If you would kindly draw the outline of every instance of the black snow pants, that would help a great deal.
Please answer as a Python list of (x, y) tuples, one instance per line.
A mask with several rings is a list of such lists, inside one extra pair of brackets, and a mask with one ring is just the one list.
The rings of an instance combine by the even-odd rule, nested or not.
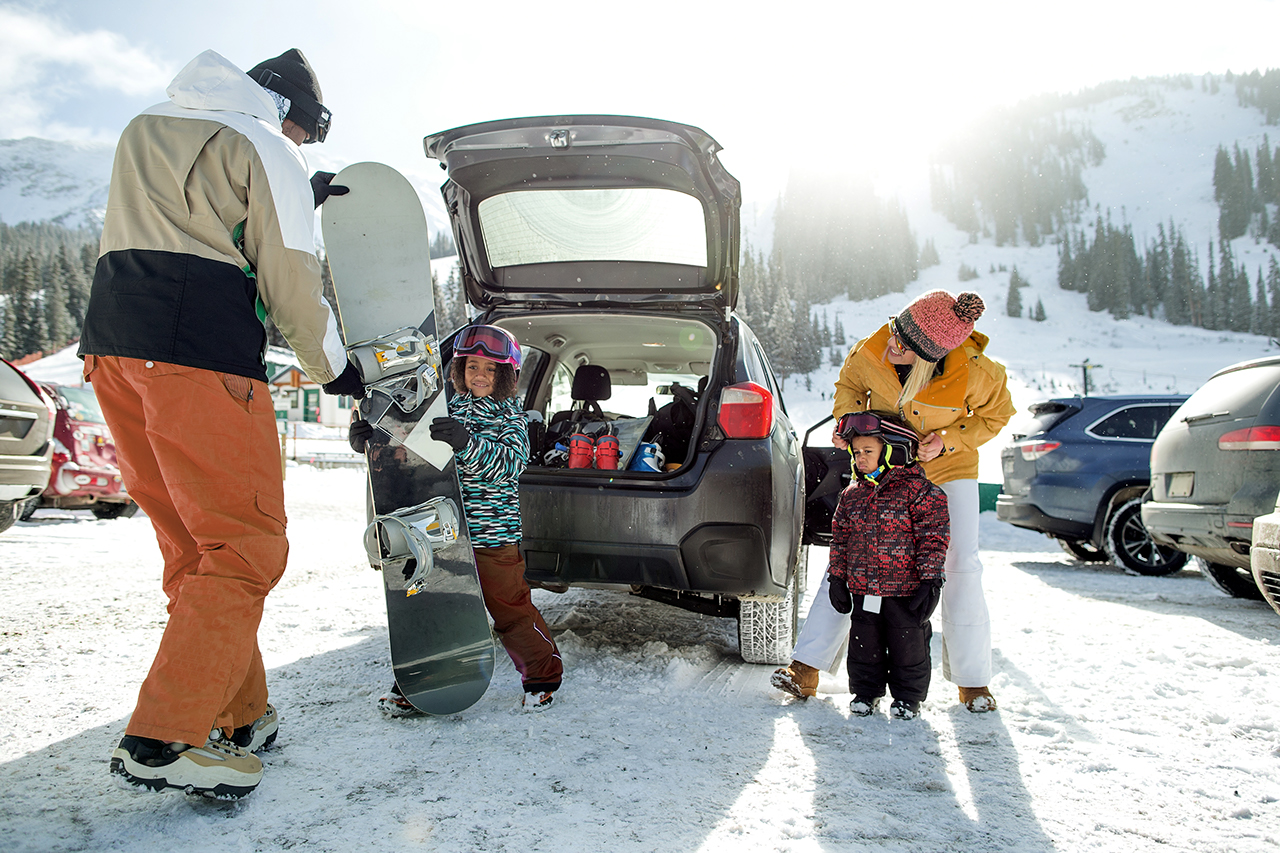
[(854, 595), (847, 661), (850, 692), (856, 696), (875, 698), (884, 696), (887, 686), (893, 698), (908, 701), (923, 701), (927, 696), (931, 674), (930, 643), (932, 635), (932, 625), (926, 620), (922, 626), (907, 606), (910, 597), (882, 597), (880, 613), (867, 613), (863, 606), (863, 596)]

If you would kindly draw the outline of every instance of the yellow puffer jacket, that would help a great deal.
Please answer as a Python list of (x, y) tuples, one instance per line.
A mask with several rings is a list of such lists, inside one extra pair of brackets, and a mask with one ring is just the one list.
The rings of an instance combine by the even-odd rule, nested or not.
[(990, 339), (977, 331), (944, 358), (942, 374), (931, 380), (905, 411), (898, 411), (897, 400), (903, 387), (892, 364), (885, 359), (890, 333), (887, 324), (870, 337), (857, 342), (846, 359), (836, 383), (833, 414), (837, 418), (848, 412), (871, 410), (898, 412), (923, 436), (936, 432), (944, 439), (945, 453), (922, 465), (927, 476), (934, 484), (977, 478), (979, 465), (978, 448), (997, 434), (1016, 412), (1006, 385), (1005, 369), (983, 353)]

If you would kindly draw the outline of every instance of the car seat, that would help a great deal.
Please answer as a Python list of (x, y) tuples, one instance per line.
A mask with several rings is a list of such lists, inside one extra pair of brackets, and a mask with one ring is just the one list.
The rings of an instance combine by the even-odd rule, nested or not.
[(606, 419), (598, 402), (611, 398), (611, 382), (608, 370), (599, 365), (581, 365), (574, 374), (570, 396), (575, 403), (571, 409), (553, 414), (549, 426), (552, 428), (566, 420), (573, 424), (593, 420), (602, 421)]

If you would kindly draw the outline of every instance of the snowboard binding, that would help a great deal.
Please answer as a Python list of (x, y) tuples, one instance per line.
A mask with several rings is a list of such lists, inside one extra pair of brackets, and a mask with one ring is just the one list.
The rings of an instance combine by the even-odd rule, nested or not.
[(355, 364), (363, 382), (369, 391), (380, 393), (390, 398), (404, 414), (412, 413), (428, 398), (435, 394), (440, 387), (441, 361), (438, 345), (434, 337), (426, 335), (417, 328), (407, 327), (384, 336), (350, 345), (347, 349), (350, 360)]
[(364, 544), (370, 563), (385, 572), (389, 569), (401, 572), (405, 580), (405, 595), (412, 596), (422, 591), (434, 568), (433, 551), (447, 547), (458, 540), (460, 515), (455, 503), (447, 497), (437, 497), (417, 506), (402, 509), (390, 514), (376, 517), (366, 529), (364, 536)]

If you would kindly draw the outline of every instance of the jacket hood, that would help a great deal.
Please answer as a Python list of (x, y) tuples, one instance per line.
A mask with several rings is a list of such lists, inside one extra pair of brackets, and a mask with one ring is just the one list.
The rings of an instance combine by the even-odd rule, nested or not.
[(278, 129), (282, 125), (275, 103), (265, 90), (224, 57), (212, 50), (206, 50), (188, 63), (177, 75), (165, 91), (175, 106), (188, 109), (237, 112), (257, 118)]

